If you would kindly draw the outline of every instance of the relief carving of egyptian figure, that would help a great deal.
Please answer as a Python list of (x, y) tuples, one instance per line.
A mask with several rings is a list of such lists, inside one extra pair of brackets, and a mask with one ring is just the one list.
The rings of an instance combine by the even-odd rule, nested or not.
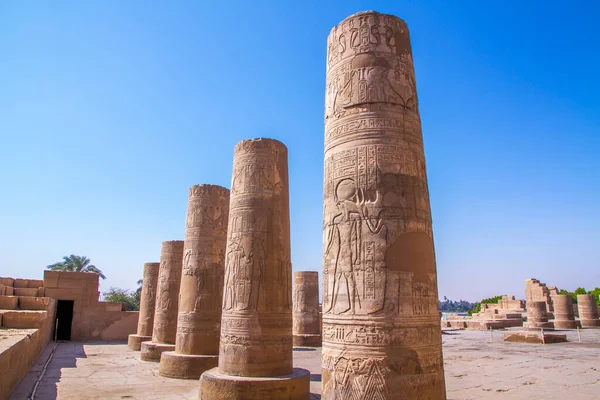
[(226, 258), (223, 304), (223, 308), (226, 310), (233, 310), (237, 302), (235, 284), (236, 286), (236, 271), (240, 269), (240, 265), (246, 257), (244, 248), (238, 241), (230, 241), (228, 251)]
[(361, 227), (360, 212), (356, 204), (356, 186), (353, 179), (345, 179), (338, 183), (336, 190), (336, 206), (339, 213), (333, 216), (329, 227), (327, 247), (325, 253), (326, 262), (331, 259), (333, 270), (329, 273), (334, 276), (331, 282), (331, 301), (328, 308), (323, 312), (337, 314), (349, 312), (353, 314), (355, 310), (356, 290), (356, 283), (354, 273), (354, 267), (360, 258), (360, 237)]

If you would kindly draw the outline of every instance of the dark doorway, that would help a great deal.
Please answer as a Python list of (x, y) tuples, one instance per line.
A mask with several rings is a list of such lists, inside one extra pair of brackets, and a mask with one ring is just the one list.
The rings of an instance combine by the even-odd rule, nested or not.
[(56, 340), (71, 340), (71, 330), (72, 324), (74, 300), (58, 300), (57, 306), (56, 321), (57, 326), (56, 331)]

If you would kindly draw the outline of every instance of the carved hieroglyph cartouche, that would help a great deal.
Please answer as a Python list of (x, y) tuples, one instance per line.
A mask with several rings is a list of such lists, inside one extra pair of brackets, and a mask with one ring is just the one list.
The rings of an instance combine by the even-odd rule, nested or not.
[(157, 343), (175, 344), (178, 307), (178, 300), (181, 278), (183, 251), (184, 241), (166, 241), (162, 243), (159, 275), (156, 294), (152, 342)]
[(156, 290), (157, 286), (160, 263), (145, 263), (144, 266), (142, 282), (142, 290), (140, 298), (140, 308), (137, 332), (138, 335), (143, 336), (152, 336), (155, 308)]
[(287, 156), (287, 148), (282, 143), (272, 139), (255, 139), (241, 141), (235, 146), (227, 240), (219, 360), (219, 372), (223, 374), (249, 377), (286, 375), (292, 373), (292, 327), (290, 241)]
[(195, 185), (190, 189), (187, 214), (183, 256), (183, 266), (180, 291), (176, 344), (176, 354), (197, 354), (218, 355), (223, 286), (224, 264), (227, 233), (227, 223), (229, 211), (229, 189), (214, 185)]
[(323, 397), (327, 399), (446, 399), (445, 389), (432, 226), (421, 127), (409, 33), (405, 22), (396, 17), (372, 12), (364, 12), (350, 16), (333, 29), (328, 37), (325, 127), (323, 300), (323, 354), (322, 363)]

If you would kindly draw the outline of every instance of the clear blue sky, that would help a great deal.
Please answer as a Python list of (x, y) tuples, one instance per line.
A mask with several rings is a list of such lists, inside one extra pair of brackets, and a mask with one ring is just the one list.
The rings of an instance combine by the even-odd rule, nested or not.
[(411, 31), (432, 205), (440, 296), (473, 300), (500, 294), (524, 295), (524, 280), (530, 276), (565, 289), (600, 286), (600, 35), (598, 2), (506, 1), (501, 2), (329, 1), (290, 2), (286, 1), (0, 1), (0, 276), (40, 278), (44, 267), (71, 253), (87, 255), (109, 278), (101, 285), (134, 288), (145, 261), (159, 260), (161, 240), (183, 239), (188, 188), (204, 182), (230, 187), (233, 146), (240, 140), (256, 137), (274, 137), (289, 147), (293, 270), (321, 270), (324, 88), (327, 35), (332, 27), (348, 15), (369, 8), (403, 17)]

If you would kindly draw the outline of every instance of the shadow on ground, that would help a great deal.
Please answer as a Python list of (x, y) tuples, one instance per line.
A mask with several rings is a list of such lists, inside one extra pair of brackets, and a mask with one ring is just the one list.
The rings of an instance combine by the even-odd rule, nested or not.
[[(36, 363), (17, 388), (13, 392), (8, 400), (20, 400), (31, 397), (35, 388), (35, 399), (54, 400), (58, 398), (58, 393), (57, 384), (61, 380), (63, 368), (76, 368), (77, 358), (87, 358), (84, 348), (82, 343), (66, 341), (59, 341), (56, 346), (56, 350), (44, 373), (43, 369), (51, 354), (54, 343), (51, 342), (40, 355)], [(37, 388), (35, 386), (37, 381), (43, 372), (44, 374)]]

